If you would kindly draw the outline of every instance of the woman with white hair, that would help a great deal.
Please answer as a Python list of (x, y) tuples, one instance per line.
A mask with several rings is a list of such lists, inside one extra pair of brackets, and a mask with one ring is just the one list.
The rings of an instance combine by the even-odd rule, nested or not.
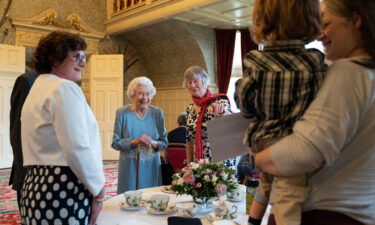
[[(198, 66), (191, 66), (185, 71), (183, 85), (189, 91), (192, 96), (193, 103), (187, 106), (187, 138), (186, 149), (187, 163), (188, 163), (197, 159), (204, 159), (211, 160), (211, 152), (207, 134), (207, 121), (226, 115), (231, 113), (229, 98), (224, 94), (212, 94), (208, 88), (208, 76), (205, 70)], [(224, 163), (227, 167), (231, 167), (232, 169), (236, 169), (236, 158), (228, 160), (225, 160)]]
[[(161, 168), (161, 163), (159, 151), (165, 149), (167, 145), (167, 139), (166, 130), (164, 124), (164, 116), (162, 110), (150, 104), (153, 97), (157, 92), (151, 80), (146, 77), (136, 77), (128, 84), (127, 96), (132, 103), (124, 106), (117, 110), (112, 145), (114, 149), (120, 151), (118, 178), (118, 184), (117, 193), (119, 194), (129, 190), (132, 190), (158, 186), (162, 185)], [(137, 151), (140, 152), (137, 158)]]

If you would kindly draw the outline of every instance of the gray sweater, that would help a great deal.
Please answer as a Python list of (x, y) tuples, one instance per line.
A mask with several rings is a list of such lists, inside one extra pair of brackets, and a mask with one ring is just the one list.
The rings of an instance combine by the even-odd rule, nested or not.
[(311, 172), (309, 179), (309, 185), (311, 189), (309, 196), (304, 204), (303, 210), (321, 209), (339, 212), (347, 215), (365, 224), (375, 224), (375, 69), (369, 69), (354, 63), (347, 59), (342, 59), (333, 63), (329, 70), (325, 81), (316, 98), (307, 110), (301, 120), (296, 123), (293, 129), (293, 133), (274, 145), (271, 150), (271, 156), (277, 167), (286, 176), (299, 174), (303, 172)]

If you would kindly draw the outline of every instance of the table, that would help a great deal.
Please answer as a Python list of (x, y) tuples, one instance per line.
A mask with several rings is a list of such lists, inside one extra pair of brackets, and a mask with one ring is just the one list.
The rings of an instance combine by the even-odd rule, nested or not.
[[(120, 194), (109, 199), (104, 202), (103, 208), (96, 225), (163, 225), (167, 225), (167, 218), (170, 216), (174, 216), (178, 215), (174, 212), (166, 215), (155, 215), (148, 213), (145, 208), (138, 211), (130, 211), (121, 209), (119, 205), (121, 202), (125, 201), (124, 196)], [(245, 215), (246, 201), (244, 201), (235, 203), (237, 206), (238, 219), (236, 221), (240, 222), (241, 225), (247, 225), (247, 220), (248, 216)], [(149, 200), (152, 195), (157, 194), (166, 194), (161, 191), (167, 186), (160, 186), (156, 187), (144, 189), (140, 190), (143, 192), (142, 198), (145, 200)], [(168, 194), (170, 197), (170, 204), (175, 204), (179, 202), (192, 201), (191, 196), (186, 195), (178, 196), (174, 194)], [(200, 210), (195, 217), (201, 218), (202, 224), (205, 225), (212, 225), (213, 223), (206, 218), (207, 213), (212, 212), (212, 208), (207, 208), (209, 209)], [(229, 225), (236, 224), (229, 220), (224, 221), (218, 221), (214, 223), (216, 224)], [(244, 189), (245, 191), (245, 186), (241, 185)]]

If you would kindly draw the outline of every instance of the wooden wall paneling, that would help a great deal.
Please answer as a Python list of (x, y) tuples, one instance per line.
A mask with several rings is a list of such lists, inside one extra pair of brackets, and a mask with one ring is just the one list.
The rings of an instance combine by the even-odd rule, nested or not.
[(154, 97), (152, 102), (155, 106), (159, 107), (163, 110), (165, 119), (165, 126), (168, 131), (172, 130), (177, 127), (177, 118), (180, 113), (186, 111), (186, 106), (192, 102), (191, 97), (189, 93), (186, 89), (182, 88), (161, 88), (157, 89), (157, 93)]
[(25, 72), (25, 49), (26, 48), (22, 47), (0, 44), (0, 168), (6, 168), (11, 167), (13, 160), (13, 155), (10, 143), (9, 136), (9, 128), (10, 98), (14, 83), (17, 77), (21, 74)]
[(112, 149), (111, 146), (116, 110), (123, 105), (123, 55), (93, 55), (90, 57), (89, 70), (89, 94), (90, 104), (98, 122), (101, 136), (103, 153), (103, 160), (118, 160), (119, 152)]

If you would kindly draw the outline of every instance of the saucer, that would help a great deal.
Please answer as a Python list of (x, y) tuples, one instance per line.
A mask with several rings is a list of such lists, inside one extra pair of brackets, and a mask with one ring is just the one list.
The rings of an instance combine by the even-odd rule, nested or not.
[(234, 213), (233, 218), (224, 218), (220, 216), (215, 216), (217, 215), (213, 212), (209, 213), (207, 215), (208, 220), (210, 220), (212, 222), (220, 220), (231, 220), (237, 218), (237, 214), (235, 214)]
[(241, 202), (245, 200), (246, 199), (246, 195), (247, 194), (243, 193), (239, 196), (237, 196), (241, 198), (234, 198), (227, 196), (227, 200), (233, 202)]
[(241, 202), (245, 200), (245, 197), (244, 197), (240, 199), (238, 199), (227, 197), (227, 200), (231, 202)]
[(147, 211), (151, 214), (157, 215), (161, 215), (170, 214), (168, 213), (174, 212), (176, 211), (176, 207), (174, 206), (168, 206), (166, 210), (164, 211), (159, 211), (152, 208), (151, 205), (147, 204), (146, 207)]
[(169, 188), (171, 187), (163, 187), (161, 191), (168, 194), (175, 194), (175, 192), (174, 191)]
[(130, 206), (125, 202), (122, 202), (119, 204), (121, 209), (125, 210), (136, 211), (134, 210), (139, 210), (145, 207), (145, 202), (143, 201), (141, 201), (139, 206), (136, 207)]

